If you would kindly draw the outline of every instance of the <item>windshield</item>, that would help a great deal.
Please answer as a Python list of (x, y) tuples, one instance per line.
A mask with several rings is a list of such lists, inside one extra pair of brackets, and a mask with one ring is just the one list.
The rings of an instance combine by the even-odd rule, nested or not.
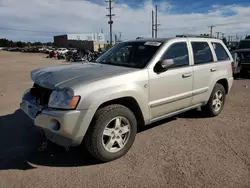
[(117, 44), (98, 58), (96, 61), (97, 63), (108, 64), (119, 66), (122, 66), (136, 68), (144, 68), (162, 44), (161, 42), (145, 42), (137, 41), (135, 42), (129, 42), (119, 43)]
[(249, 48), (250, 50), (250, 41), (240, 41), (240, 42), (237, 47), (237, 49), (245, 49)]

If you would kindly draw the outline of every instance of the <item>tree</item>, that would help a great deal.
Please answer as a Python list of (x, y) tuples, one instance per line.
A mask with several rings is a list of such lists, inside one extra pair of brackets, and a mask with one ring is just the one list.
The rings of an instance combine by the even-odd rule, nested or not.
[(250, 39), (250, 35), (246, 36), (245, 40), (246, 39)]
[(17, 42), (16, 43), (17, 47), (21, 47), (21, 48), (26, 46), (26, 43), (19, 41)]

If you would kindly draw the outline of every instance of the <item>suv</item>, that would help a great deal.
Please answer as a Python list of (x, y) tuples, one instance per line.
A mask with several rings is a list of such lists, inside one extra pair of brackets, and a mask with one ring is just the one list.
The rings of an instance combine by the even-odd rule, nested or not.
[(248, 76), (248, 74), (250, 70), (250, 39), (244, 39), (246, 40), (241, 40), (237, 46), (236, 49), (231, 52), (234, 59), (235, 63), (234, 77), (236, 78), (240, 76)]
[(200, 107), (210, 116), (216, 116), (220, 114), (223, 108), (226, 97), (230, 90), (233, 83), (232, 64), (233, 60), (231, 54), (221, 40), (204, 38), (170, 38), (168, 39), (143, 39), (118, 43), (94, 61), (86, 64), (60, 65), (32, 71), (30, 76), (34, 82), (33, 87), (25, 92), (21, 104), (21, 108), (28, 116), (34, 120), (34, 124), (44, 131), (46, 138), (59, 145), (67, 147), (79, 145), (83, 143), (94, 157), (102, 161), (109, 161), (119, 158), (128, 152), (134, 142), (138, 126), (145, 125)]

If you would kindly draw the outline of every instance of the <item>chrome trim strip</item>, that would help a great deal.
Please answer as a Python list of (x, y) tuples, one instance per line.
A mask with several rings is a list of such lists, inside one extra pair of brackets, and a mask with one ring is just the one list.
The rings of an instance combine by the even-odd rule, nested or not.
[(164, 98), (156, 101), (154, 101), (149, 104), (151, 109), (152, 108), (153, 108), (161, 106), (166, 104), (175, 102), (179, 100), (185, 99), (196, 95), (202, 94), (207, 92), (209, 88), (207, 86), (206, 88), (202, 88), (194, 91), (192, 92), (190, 92), (180, 95), (168, 98)]
[(160, 106), (170, 103), (176, 102), (176, 101), (188, 98), (193, 96), (192, 92), (190, 92), (180, 95), (172, 97), (165, 98), (155, 101), (151, 102), (150, 107), (150, 108), (154, 108)]
[(203, 103), (199, 103), (201, 104), (197, 104), (187, 108), (183, 109), (173, 112), (170, 113), (159, 117), (154, 118), (149, 122), (152, 123), (168, 118), (182, 113), (183, 113), (192, 109), (198, 108), (199, 107), (203, 105)]
[(209, 87), (205, 87), (205, 88), (198, 89), (193, 91), (193, 96), (205, 93), (209, 90)]

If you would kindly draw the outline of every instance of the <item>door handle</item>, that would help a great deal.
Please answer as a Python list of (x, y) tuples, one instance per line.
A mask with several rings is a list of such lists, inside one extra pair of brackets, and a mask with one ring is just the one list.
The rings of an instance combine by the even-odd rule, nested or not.
[(211, 68), (210, 71), (213, 72), (217, 71), (217, 68)]
[(192, 76), (192, 73), (184, 73), (183, 75), (182, 73), (182, 78), (186, 78)]

